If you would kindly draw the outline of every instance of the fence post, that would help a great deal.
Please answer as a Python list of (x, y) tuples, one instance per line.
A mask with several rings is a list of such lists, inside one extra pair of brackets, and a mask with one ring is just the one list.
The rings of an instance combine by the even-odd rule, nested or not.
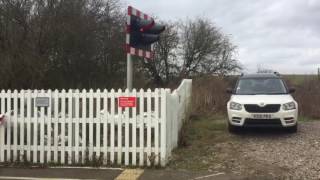
[(183, 119), (179, 118), (181, 112), (178, 112), (176, 109), (176, 107), (180, 107), (181, 106), (179, 101), (179, 96), (176, 92), (173, 96), (172, 94), (172, 98), (174, 102), (171, 104), (174, 104), (174, 109), (176, 110), (172, 110), (173, 114), (172, 115), (173, 128), (174, 136), (173, 134), (174, 139), (172, 143), (173, 143), (172, 148), (176, 148), (178, 144), (178, 139), (179, 133), (180, 127), (181, 129), (182, 120)]
[[(121, 106), (120, 108), (118, 102), (117, 105), (117, 113), (118, 119), (116, 119), (117, 123), (117, 129), (118, 133), (117, 138), (117, 147), (118, 145), (117, 154), (117, 161), (118, 165), (121, 165), (122, 161), (122, 150), (123, 152), (122, 145), (122, 140), (123, 136), (122, 127), (123, 109)], [(117, 96), (116, 94), (116, 99), (118, 100), (120, 96), (124, 95), (123, 94), (121, 89), (118, 89)]]
[(176, 110), (175, 104), (174, 104), (172, 95), (170, 89), (166, 89), (166, 126), (166, 161), (167, 163), (168, 159), (171, 155), (172, 146), (174, 139), (174, 137), (172, 136), (174, 132), (173, 131), (173, 114)]
[(67, 120), (67, 132), (68, 140), (67, 138), (68, 143), (67, 150), (67, 164), (71, 164), (72, 162), (72, 139), (73, 141), (72, 134), (73, 136), (72, 127), (73, 110), (72, 103), (72, 99), (73, 93), (71, 89), (69, 89), (68, 92), (67, 96), (68, 102), (67, 107), (68, 111)]
[(81, 114), (82, 121), (81, 119), (82, 128), (81, 135), (82, 139), (81, 148), (82, 152), (81, 153), (82, 159), (82, 163), (86, 163), (87, 157), (87, 145), (86, 136), (88, 133), (86, 132), (87, 122), (88, 124), (87, 117), (87, 103), (88, 105), (87, 98), (87, 91), (84, 89), (83, 89), (81, 94), (82, 104), (81, 108), (83, 109), (81, 111), (82, 115)]
[(63, 165), (65, 162), (65, 135), (66, 121), (65, 116), (66, 118), (66, 90), (63, 89), (61, 92), (61, 102), (62, 100), (61, 109), (61, 133), (60, 137), (61, 141), (61, 161), (60, 161)]
[(13, 92), (13, 149), (12, 147), (13, 151), (13, 161), (16, 161), (18, 157), (17, 153), (18, 149), (17, 146), (18, 148), (18, 114), (17, 116), (18, 108), (18, 92), (19, 91), (15, 90)]
[(171, 95), (171, 91), (170, 89), (166, 89), (166, 122), (166, 163), (167, 163), (170, 156), (170, 152), (172, 141), (172, 108), (173, 108)]
[(27, 105), (27, 134), (27, 161), (31, 161), (31, 147), (32, 149), (31, 142), (31, 115), (32, 105), (32, 101), (31, 103), (32, 95), (31, 97), (32, 93), (31, 90), (27, 90), (27, 97), (26, 97), (27, 102), (26, 106)]
[[(40, 107), (40, 119), (39, 117), (40, 123), (39, 121), (40, 127), (40, 135), (39, 133), (40, 139), (40, 163), (44, 164), (44, 150), (45, 152), (44, 143), (45, 127), (45, 123), (44, 121), (46, 120), (44, 116), (45, 116), (44, 113), (44, 108), (46, 107)], [(44, 97), (44, 91), (43, 88), (40, 92), (40, 97)]]
[[(136, 132), (137, 128), (136, 124), (137, 126), (137, 119), (136, 115), (137, 107), (133, 107), (132, 110), (132, 121), (133, 119), (132, 124), (133, 122), (132, 127), (133, 131), (132, 132), (132, 164), (134, 167), (137, 163), (136, 160), (137, 142), (136, 144), (137, 140), (137, 134)], [(136, 89), (133, 89), (132, 94), (133, 97), (137, 97), (137, 94)]]
[(38, 94), (37, 90), (34, 90), (32, 96), (33, 100), (33, 104), (32, 108), (33, 112), (33, 120), (34, 118), (33, 125), (34, 129), (32, 130), (34, 130), (33, 139), (33, 145), (32, 149), (33, 153), (32, 159), (33, 157), (33, 163), (37, 163), (38, 161), (38, 157), (37, 159), (38, 155), (37, 156), (38, 152), (38, 115), (37, 108), (35, 104), (36, 96), (37, 98), (37, 92)]
[[(54, 126), (54, 133), (53, 131), (54, 135), (53, 137), (54, 139), (54, 145), (53, 143), (54, 154), (53, 152), (54, 160), (53, 160), (56, 164), (58, 161), (58, 143), (59, 139), (58, 135), (59, 119), (59, 109), (58, 111), (59, 105), (59, 91), (56, 89), (54, 92), (54, 119), (55, 117)], [(30, 103), (31, 105), (31, 102)]]
[(48, 94), (47, 94), (49, 98), (49, 105), (47, 109), (48, 122), (47, 123), (47, 145), (46, 143), (47, 149), (47, 159), (46, 157), (47, 162), (51, 162), (51, 148), (52, 138), (51, 140), (52, 134), (52, 107), (53, 109), (52, 104), (52, 91), (50, 90), (47, 91)]
[(139, 94), (139, 115), (140, 113), (139, 120), (139, 144), (140, 148), (139, 153), (139, 165), (142, 166), (144, 165), (144, 90), (142, 89), (140, 89)]
[[(108, 122), (110, 121), (109, 118), (110, 118), (107, 113), (108, 113), (108, 93), (106, 89), (104, 89), (102, 93), (102, 102), (101, 102), (103, 105), (102, 114), (103, 122), (102, 120), (103, 128), (103, 148), (104, 164), (105, 164), (109, 161), (108, 158), (108, 135), (109, 137), (108, 130)], [(102, 108), (98, 108), (100, 109)], [(102, 110), (98, 110), (100, 111)]]
[(20, 93), (20, 149), (19, 147), (20, 153), (20, 157), (24, 157), (25, 153), (24, 146), (25, 148), (24, 144), (25, 140), (25, 112), (24, 103), (25, 97), (24, 99), (25, 94), (24, 90), (21, 90)]
[[(111, 125), (110, 126), (111, 130), (109, 131), (111, 132), (110, 137), (110, 160), (112, 164), (114, 164), (115, 156), (115, 120), (114, 116), (115, 112), (115, 93), (114, 89), (111, 89), (110, 95), (110, 99), (111, 105), (110, 103), (110, 108), (111, 114), (110, 112), (111, 117), (110, 122)], [(107, 112), (105, 113), (108, 113), (108, 109)]]
[(155, 156), (155, 164), (158, 165), (159, 163), (159, 132), (159, 89), (156, 88), (154, 92), (155, 96), (155, 101), (154, 122), (154, 138)]
[[(80, 110), (79, 111), (80, 106), (79, 95), (79, 89), (76, 89), (74, 94), (73, 96), (75, 99), (75, 117), (74, 115), (75, 121), (75, 162), (76, 164), (79, 163), (79, 148), (80, 142), (79, 144), (80, 138), (79, 139), (80, 135), (80, 120), (79, 116)], [(83, 136), (82, 137), (83, 139)]]
[[(124, 133), (124, 147), (125, 145), (124, 152), (124, 162), (126, 166), (129, 165), (129, 108), (127, 107), (123, 110), (125, 111), (124, 114), (124, 122), (125, 120), (124, 125), (125, 130)], [(129, 89), (126, 89), (125, 92), (125, 96), (128, 97), (129, 95)], [(131, 91), (133, 89), (130, 89), (130, 93)]]
[(96, 145), (96, 155), (99, 160), (101, 156), (101, 151), (103, 151), (102, 147), (101, 149), (101, 144), (100, 142), (102, 137), (101, 136), (101, 113), (100, 115), (101, 107), (101, 90), (99, 89), (97, 89), (95, 95), (96, 93), (96, 102), (95, 100), (96, 105), (95, 107), (96, 117), (95, 115), (96, 119), (95, 123), (96, 125)]
[(151, 148), (151, 124), (152, 126), (151, 121), (151, 89), (148, 89), (147, 92), (147, 122), (146, 120), (147, 128), (147, 166), (150, 166)]
[(89, 120), (88, 118), (89, 122), (89, 134), (88, 132), (89, 136), (89, 155), (88, 159), (90, 160), (94, 160), (92, 159), (93, 157), (93, 138), (94, 140), (93, 135), (93, 126), (94, 122), (93, 117), (94, 119), (93, 114), (93, 101), (94, 103), (93, 98), (93, 89), (90, 89), (89, 92)]
[(166, 164), (167, 158), (167, 154), (166, 149), (167, 151), (166, 133), (167, 111), (166, 107), (167, 103), (167, 93), (165, 89), (161, 89), (161, 134), (160, 132), (161, 136), (160, 155), (160, 161), (161, 166), (165, 166)]

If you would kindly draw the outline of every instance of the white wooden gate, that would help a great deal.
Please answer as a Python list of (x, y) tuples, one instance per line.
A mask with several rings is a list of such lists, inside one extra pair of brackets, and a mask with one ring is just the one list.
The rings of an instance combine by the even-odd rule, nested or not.
[[(144, 90), (136, 91), (135, 88), (132, 92), (119, 90), (115, 91), (85, 90), (76, 90), (60, 91), (42, 90), (0, 91), (0, 113), (5, 115), (5, 123), (0, 126), (0, 162), (26, 161), (34, 163), (87, 164), (91, 162), (106, 165), (116, 164), (121, 165), (145, 166), (160, 165), (164, 166), (167, 162), (173, 148), (177, 146), (178, 133), (191, 97), (191, 80), (184, 80), (179, 88), (172, 93), (167, 89)], [(118, 106), (118, 97), (127, 97), (131, 96), (136, 97), (136, 107), (124, 108)]]

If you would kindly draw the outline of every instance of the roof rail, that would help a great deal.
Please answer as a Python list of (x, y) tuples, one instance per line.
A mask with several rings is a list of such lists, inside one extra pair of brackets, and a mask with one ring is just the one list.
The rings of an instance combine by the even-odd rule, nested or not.
[(280, 73), (275, 71), (274, 73), (276, 76), (280, 76)]

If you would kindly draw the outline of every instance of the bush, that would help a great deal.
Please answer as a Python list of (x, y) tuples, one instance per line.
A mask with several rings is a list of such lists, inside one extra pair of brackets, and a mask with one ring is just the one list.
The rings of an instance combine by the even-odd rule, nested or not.
[(234, 83), (236, 79), (235, 77), (224, 77), (214, 76), (211, 76), (207, 77), (201, 77), (193, 79), (192, 106), (192, 114), (196, 114), (194, 115), (201, 114), (222, 113), (226, 113), (226, 104), (228, 100), (230, 95), (226, 93), (226, 89), (229, 87), (233, 87)]
[(306, 117), (313, 118), (320, 118), (320, 81), (316, 79), (310, 79), (306, 80), (297, 86), (296, 87), (296, 92), (294, 96), (296, 100), (299, 104), (299, 115)]

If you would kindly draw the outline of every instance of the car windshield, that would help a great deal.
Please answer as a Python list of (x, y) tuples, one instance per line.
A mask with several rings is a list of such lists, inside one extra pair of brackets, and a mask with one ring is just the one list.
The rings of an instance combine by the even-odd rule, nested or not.
[(243, 95), (247, 95), (266, 94), (286, 94), (287, 92), (286, 88), (282, 80), (281, 79), (273, 78), (247, 78), (243, 79), (240, 79), (237, 85), (236, 90), (236, 94)]

